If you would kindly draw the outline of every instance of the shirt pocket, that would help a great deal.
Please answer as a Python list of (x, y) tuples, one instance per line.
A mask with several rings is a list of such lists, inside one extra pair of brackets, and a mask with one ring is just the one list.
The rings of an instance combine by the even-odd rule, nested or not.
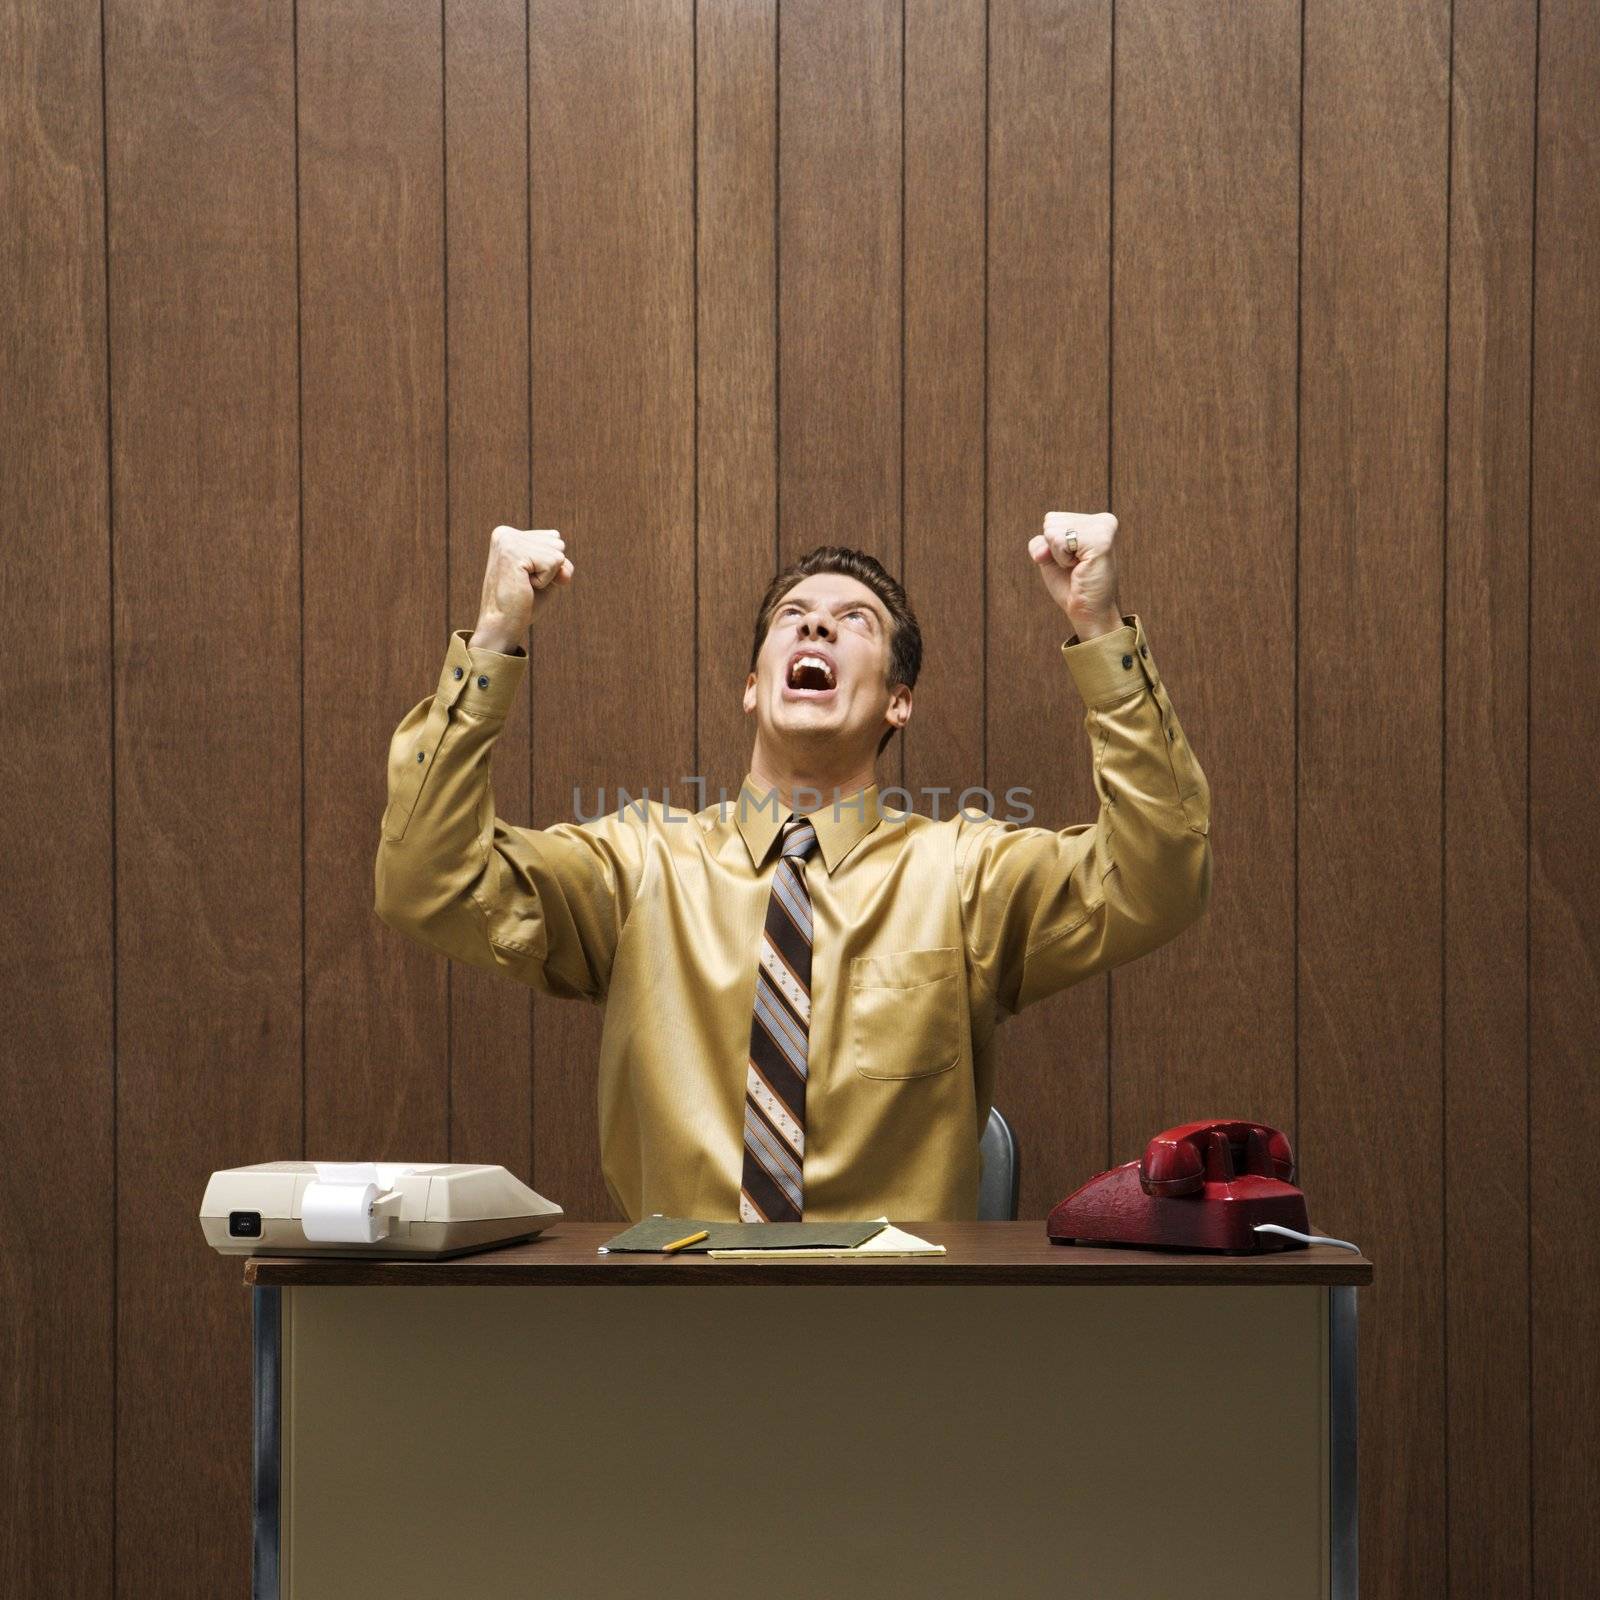
[(851, 1058), (858, 1077), (895, 1081), (930, 1076), (950, 1070), (961, 1058), (963, 964), (960, 950), (952, 947), (901, 951), (874, 957), (858, 957), (851, 960), (849, 988)]

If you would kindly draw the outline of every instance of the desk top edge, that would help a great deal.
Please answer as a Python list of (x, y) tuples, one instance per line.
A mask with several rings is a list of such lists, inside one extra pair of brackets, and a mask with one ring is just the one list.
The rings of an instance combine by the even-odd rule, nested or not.
[(660, 1283), (700, 1286), (989, 1284), (994, 1285), (1285, 1285), (1361, 1286), (1372, 1283), (1373, 1264), (1363, 1256), (1328, 1245), (1240, 1256), (1053, 1244), (1040, 1220), (1005, 1222), (897, 1222), (896, 1226), (947, 1248), (945, 1255), (854, 1260), (839, 1258), (785, 1262), (714, 1260), (702, 1254), (598, 1253), (598, 1246), (627, 1226), (622, 1223), (561, 1220), (534, 1240), (448, 1259), (361, 1259), (324, 1256), (249, 1256), (244, 1260), (244, 1283), (256, 1287), (324, 1285), (435, 1286), (637, 1286)]

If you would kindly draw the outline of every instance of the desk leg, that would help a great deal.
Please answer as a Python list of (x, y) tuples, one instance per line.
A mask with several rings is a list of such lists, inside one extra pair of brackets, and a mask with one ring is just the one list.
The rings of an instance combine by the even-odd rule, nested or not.
[(1358, 1340), (1356, 1287), (1346, 1286), (1328, 1289), (1330, 1507), (1330, 1571), (1332, 1600), (1357, 1600), (1359, 1579), (1358, 1550), (1357, 1412), (1358, 1408), (1357, 1364)]
[(253, 1287), (253, 1541), (252, 1600), (280, 1600), (279, 1560), (281, 1523), (280, 1496), (281, 1434), (281, 1289)]

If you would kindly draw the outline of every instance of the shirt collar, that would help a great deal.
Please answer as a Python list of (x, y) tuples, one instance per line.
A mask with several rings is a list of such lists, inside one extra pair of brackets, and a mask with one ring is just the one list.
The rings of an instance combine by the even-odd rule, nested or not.
[[(878, 785), (874, 784), (834, 801), (830, 795), (819, 807), (806, 813), (818, 834), (819, 850), (829, 873), (885, 817), (897, 816), (892, 807), (880, 806)], [(728, 802), (734, 809), (734, 818), (757, 870), (761, 868), (776, 836), (791, 813), (776, 792), (763, 789), (747, 773), (737, 802)]]

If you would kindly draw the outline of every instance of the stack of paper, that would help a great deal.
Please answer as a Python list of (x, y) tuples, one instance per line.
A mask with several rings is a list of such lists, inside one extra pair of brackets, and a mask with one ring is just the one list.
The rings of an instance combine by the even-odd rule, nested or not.
[(804, 1259), (846, 1256), (882, 1256), (943, 1254), (945, 1249), (890, 1225), (886, 1217), (857, 1222), (723, 1223), (653, 1214), (597, 1247), (600, 1252), (659, 1252), (683, 1238), (705, 1234), (681, 1249), (681, 1253), (750, 1259)]
[(884, 1227), (862, 1243), (853, 1247), (749, 1248), (713, 1248), (705, 1253), (714, 1258), (761, 1259), (806, 1259), (839, 1257), (931, 1255), (945, 1253), (946, 1246), (931, 1243), (890, 1224), (883, 1218)]

